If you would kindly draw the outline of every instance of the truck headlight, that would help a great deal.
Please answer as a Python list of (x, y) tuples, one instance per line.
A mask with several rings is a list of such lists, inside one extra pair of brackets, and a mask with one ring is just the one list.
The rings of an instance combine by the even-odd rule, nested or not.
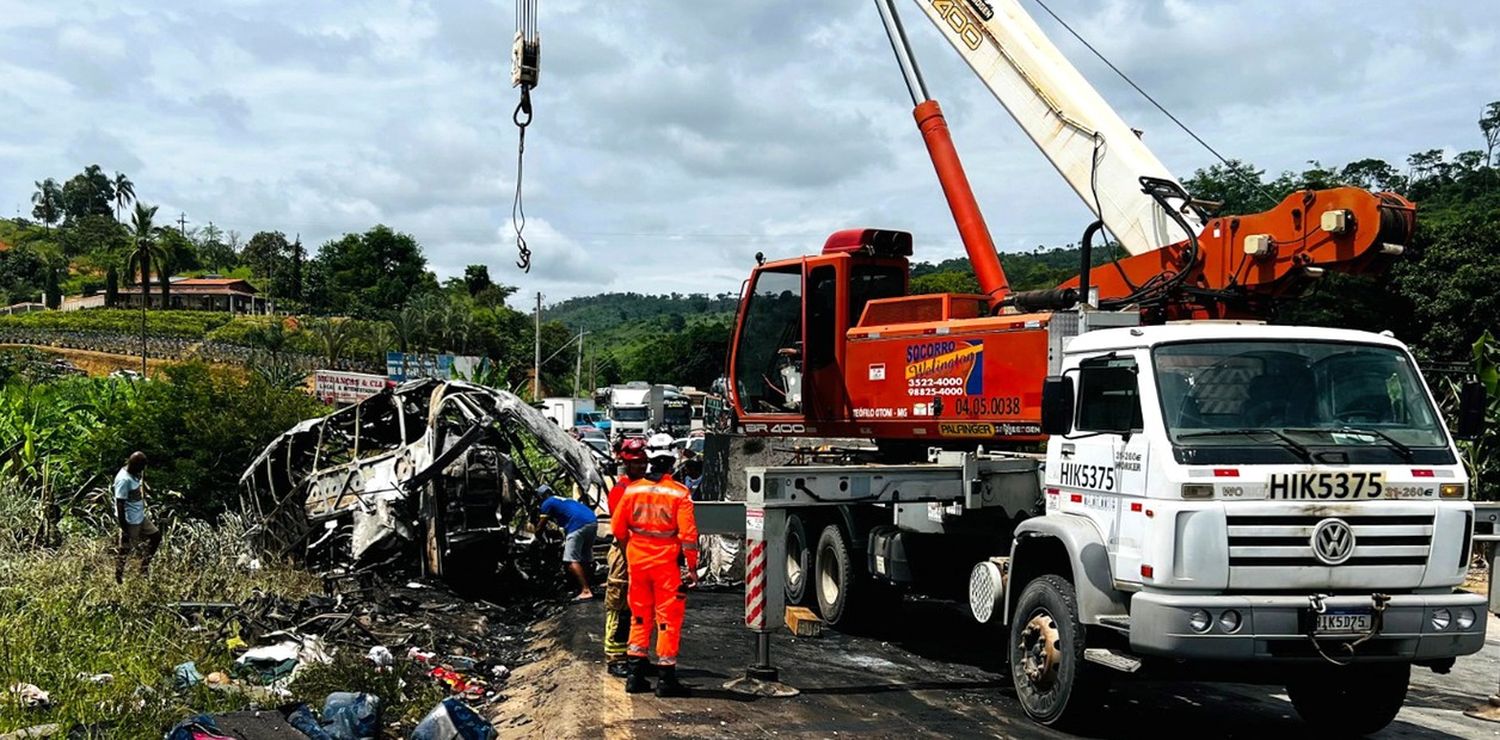
[(1210, 629), (1213, 623), (1212, 617), (1209, 612), (1199, 609), (1190, 614), (1189, 625), (1192, 630), (1199, 633), (1205, 633)]
[(1466, 608), (1458, 610), (1456, 621), (1457, 625), (1460, 630), (1467, 630), (1473, 626), (1476, 620), (1476, 614), (1472, 609)]
[(1431, 624), (1434, 629), (1438, 631), (1446, 630), (1450, 625), (1452, 621), (1452, 616), (1450, 611), (1444, 607), (1433, 611), (1431, 618)]
[(1220, 628), (1226, 633), (1232, 634), (1238, 631), (1242, 623), (1242, 618), (1238, 611), (1231, 609), (1224, 612), (1220, 615), (1219, 622)]
[(1449, 499), (1462, 499), (1466, 497), (1466, 485), (1463, 483), (1444, 483), (1439, 486), (1440, 498)]

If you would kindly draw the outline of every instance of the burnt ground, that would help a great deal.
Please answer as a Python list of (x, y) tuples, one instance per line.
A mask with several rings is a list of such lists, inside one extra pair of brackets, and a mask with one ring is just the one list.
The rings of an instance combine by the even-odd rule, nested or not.
[[(947, 604), (911, 600), (882, 628), (857, 637), (828, 630), (818, 639), (795, 639), (783, 630), (773, 637), (773, 658), (785, 681), (802, 690), (800, 697), (748, 699), (721, 689), (723, 682), (741, 675), (752, 654), (752, 636), (742, 627), (743, 593), (733, 590), (691, 596), (679, 674), (698, 691), (693, 698), (674, 700), (624, 695), (621, 682), (605, 674), (602, 658), (602, 603), (570, 605), (564, 612), (540, 623), (530, 649), (541, 659), (517, 671), (507, 687), (510, 698), (489, 711), (503, 737), (650, 737), (657, 738), (899, 736), (1054, 738), (1073, 736), (1032, 725), (1019, 707), (1003, 666), (994, 657), (995, 635)], [(1255, 685), (1121, 681), (1112, 688), (1101, 711), (1094, 737), (1190, 737), (1295, 738), (1312, 736), (1300, 723), (1281, 688)], [(1453, 672), (1443, 677), (1425, 669), (1415, 669), (1407, 706), (1379, 738), (1500, 737), (1500, 726), (1463, 717), (1462, 710), (1482, 701), (1500, 684), (1500, 620), (1491, 618), (1490, 642), (1481, 654), (1460, 660)]]

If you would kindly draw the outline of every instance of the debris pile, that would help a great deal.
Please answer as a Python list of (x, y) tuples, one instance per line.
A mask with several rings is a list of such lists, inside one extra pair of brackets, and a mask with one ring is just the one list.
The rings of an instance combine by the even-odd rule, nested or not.
[(193, 663), (178, 665), (173, 674), (180, 690), (201, 684), (214, 690), (244, 694), (258, 710), (189, 718), (167, 735), (172, 738), (269, 737), (273, 727), (280, 737), (374, 738), (392, 727), (380, 724), (382, 697), (343, 690), (328, 695), (321, 714), (306, 706), (292, 704), (294, 682), (311, 667), (354, 656), (375, 672), (396, 673), (396, 683), (404, 688), (418, 681), (442, 687), (450, 698), (432, 710), (422, 723), (426, 733), (413, 736), (449, 739), (494, 736), (471, 733), (471, 726), (489, 728), (473, 709), (500, 700), (513, 667), (535, 660), (527, 650), (526, 630), (531, 622), (561, 610), (559, 603), (545, 600), (515, 600), (509, 606), (463, 597), (440, 582), (411, 581), (394, 585), (376, 581), (363, 588), (327, 596), (311, 596), (297, 601), (259, 595), (243, 604), (181, 603), (171, 606), (202, 628), (216, 627), (227, 648), (238, 656), (228, 672), (216, 671), (205, 677)]

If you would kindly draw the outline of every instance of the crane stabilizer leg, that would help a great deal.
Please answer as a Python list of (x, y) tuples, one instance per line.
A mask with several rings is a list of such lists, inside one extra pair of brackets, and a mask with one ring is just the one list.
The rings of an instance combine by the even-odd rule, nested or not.
[(960, 236), (973, 267), (981, 290), (988, 298), (992, 309), (998, 307), (1009, 294), (1010, 289), (985, 221), (966, 175), (939, 104), (929, 96), (892, 0), (875, 0), (896, 57), (915, 107), (913, 113), (927, 148)]

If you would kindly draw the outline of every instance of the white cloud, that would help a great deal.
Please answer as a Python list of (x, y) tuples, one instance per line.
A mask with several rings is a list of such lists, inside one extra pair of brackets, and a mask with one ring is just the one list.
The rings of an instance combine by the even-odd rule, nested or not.
[[(443, 277), (483, 262), (497, 279), (558, 299), (598, 290), (735, 292), (758, 250), (773, 258), (816, 251), (832, 230), (869, 224), (915, 232), (918, 259), (942, 259), (963, 253), (909, 112), (909, 102), (873, 7), (841, 0), (715, 3), (550, 1), (542, 6), (543, 68), (526, 158), (525, 191), (534, 264), (530, 276), (516, 270), (508, 224), (515, 173), (514, 91), (509, 85), (510, 4), (424, 0), (361, 6), (252, 0), (223, 4), (136, 0), (71, 7), (0, 0), (0, 111), (0, 207), (24, 206), (35, 179), (70, 176), (93, 162), (129, 174), (147, 203), (248, 235), (263, 228), (299, 234), (308, 246), (382, 222), (416, 236)], [(1500, 19), (1466, 4), (1349, 0), (1316, 4), (1143, 0), (1059, 0), (1051, 4), (1100, 49), (1223, 151), (1272, 171), (1375, 155), (1399, 165), (1415, 149), (1476, 147), (1478, 111), (1492, 98)], [(899, 4), (932, 92), (941, 100), (997, 243), (1007, 250), (1073, 242), (1087, 219), (1085, 209), (941, 38), (908, 3)], [(1063, 50), (1180, 176), (1213, 161), (1031, 3), (1022, 1)]]

